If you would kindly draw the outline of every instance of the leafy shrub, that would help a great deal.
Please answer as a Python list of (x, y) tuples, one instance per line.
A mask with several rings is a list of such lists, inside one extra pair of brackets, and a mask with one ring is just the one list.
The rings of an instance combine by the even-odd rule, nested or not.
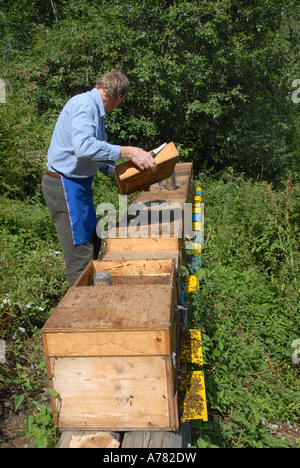
[[(248, 182), (242, 176), (227, 175), (220, 180), (202, 180), (205, 206), (205, 243), (203, 251), (203, 268), (198, 274), (201, 281), (201, 291), (191, 297), (190, 310), (195, 325), (201, 329), (204, 350), (206, 382), (211, 420), (208, 428), (199, 424), (199, 444), (214, 444), (227, 447), (256, 447), (289, 445), (288, 442), (271, 439), (261, 425), (262, 418), (269, 420), (297, 422), (299, 393), (297, 389), (297, 367), (292, 361), (292, 342), (300, 337), (299, 322), (299, 233), (296, 220), (299, 213), (298, 182), (289, 179), (284, 190), (274, 190), (268, 184)], [(287, 219), (287, 206), (290, 214)]]
[[(29, 112), (37, 118), (32, 120), (35, 126), (42, 122), (44, 135), (51, 130), (58, 113), (71, 96), (91, 89), (100, 74), (115, 67), (126, 71), (133, 86), (123, 106), (106, 118), (111, 142), (141, 146), (149, 150), (163, 141), (174, 141), (183, 146), (194, 160), (196, 170), (205, 167), (220, 168), (230, 166), (256, 176), (263, 170), (268, 178), (279, 174), (293, 160), (295, 170), (296, 126), (297, 108), (289, 98), (290, 88), (290, 76), (285, 70), (296, 70), (295, 59), (297, 52), (298, 27), (294, 3), (278, 1), (271, 6), (268, 0), (250, 5), (237, 5), (234, 0), (198, 3), (193, 1), (170, 2), (142, 1), (130, 5), (123, 0), (104, 2), (100, 14), (98, 2), (64, 2), (57, 7), (56, 19), (49, 2), (48, 7), (37, 5), (35, 13), (30, 9), (33, 21), (41, 20), (31, 32), (28, 49), (6, 61), (4, 71), (8, 91), (15, 93), (22, 91), (18, 112)], [(27, 145), (17, 147), (22, 151), (32, 151)], [(31, 141), (35, 139), (33, 127), (29, 133)], [(11, 10), (8, 6), (7, 14), (11, 16)]]
[(1, 229), (0, 236), (2, 249), (1, 251), (0, 280), (1, 310), (0, 331), (2, 338), (10, 336), (17, 331), (19, 327), (25, 328), (30, 335), (34, 328), (43, 324), (51, 308), (55, 305), (65, 286), (64, 269), (63, 260), (59, 244), (49, 213), (44, 205), (13, 201), (2, 198), (0, 214)]

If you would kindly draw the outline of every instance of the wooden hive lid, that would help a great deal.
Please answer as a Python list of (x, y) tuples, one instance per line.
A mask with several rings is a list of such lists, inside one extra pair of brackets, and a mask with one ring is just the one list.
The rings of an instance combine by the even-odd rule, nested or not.
[(42, 329), (43, 333), (48, 332), (71, 331), (101, 331), (148, 330), (168, 330), (172, 320), (174, 296), (173, 288), (170, 284), (166, 286), (154, 285), (132, 285), (128, 288), (116, 285), (97, 287), (74, 287), (70, 289), (53, 312)]
[(179, 159), (179, 154), (174, 143), (172, 142), (166, 145), (155, 157), (157, 165), (155, 173), (150, 169), (142, 171), (130, 161), (127, 161), (116, 166), (116, 180), (120, 194), (129, 194), (141, 190), (143, 186), (154, 184), (171, 176)]

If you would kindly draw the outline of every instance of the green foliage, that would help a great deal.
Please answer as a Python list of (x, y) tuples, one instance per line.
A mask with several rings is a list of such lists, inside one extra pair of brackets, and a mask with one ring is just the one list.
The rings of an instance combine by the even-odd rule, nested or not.
[(8, 93), (7, 104), (0, 104), (0, 191), (1, 195), (13, 198), (25, 199), (29, 197), (33, 197), (39, 192), (41, 177), (45, 168), (46, 158), (46, 146), (50, 139), (49, 128), (46, 127), (36, 114), (36, 109), (33, 103), (26, 102), (24, 94), (21, 91), (13, 95)]
[[(65, 271), (60, 246), (48, 210), (39, 202), (38, 197), (28, 202), (2, 198), (0, 202), (0, 241), (1, 245), (0, 280), (0, 338), (6, 342), (6, 350), (7, 364), (1, 364), (0, 371), (0, 377), (2, 389), (2, 398), (10, 394), (15, 406), (15, 412), (26, 411), (31, 412), (32, 402), (42, 397), (42, 389), (48, 386), (40, 333), (40, 329), (52, 310), (66, 290)], [(28, 416), (27, 425), (27, 436), (35, 439), (37, 447), (53, 446), (56, 432), (53, 423), (52, 413), (49, 408), (41, 406), (37, 408), (35, 404), (35, 414)]]
[(209, 444), (227, 447), (254, 447), (289, 446), (289, 442), (272, 439), (261, 424), (262, 419), (296, 422), (299, 414), (298, 368), (292, 361), (292, 342), (300, 337), (299, 320), (299, 182), (288, 178), (286, 186), (276, 191), (264, 183), (252, 183), (241, 177), (227, 173), (225, 179), (216, 180), (202, 179), (201, 183), (204, 195), (205, 211), (205, 243), (203, 251), (203, 268), (199, 273), (201, 284), (200, 294), (193, 294), (190, 304), (194, 325), (201, 328), (205, 361), (206, 387), (211, 418), (209, 425), (198, 425), (199, 435), (198, 447)]
[(27, 416), (26, 421), (26, 428), (25, 437), (30, 437), (28, 438), (34, 439), (36, 448), (55, 448), (59, 440), (59, 430), (54, 426), (53, 421), (53, 412), (51, 408), (47, 405), (41, 405), (39, 402), (35, 401), (33, 403), (36, 408), (36, 414)]
[(35, 327), (44, 323), (47, 312), (55, 305), (58, 298), (66, 286), (63, 260), (58, 240), (48, 211), (44, 205), (2, 199), (0, 203), (0, 220), (1, 226), (0, 239), (2, 248), (1, 253), (0, 276), (0, 292), (1, 302), (0, 331), (2, 339), (9, 337), (21, 327), (25, 329), (30, 334)]
[[(267, 178), (278, 176), (284, 168), (295, 169), (298, 164), (295, 154), (298, 150), (295, 139), (298, 108), (291, 100), (291, 78), (296, 78), (299, 35), (297, 8), (290, 2), (263, 0), (242, 4), (234, 0), (220, 2), (187, 0), (159, 2), (155, 0), (134, 2), (121, 1), (81, 1), (23, 2), (19, 14), (13, 0), (4, 5), (0, 23), (4, 32), (3, 76), (6, 80), (9, 99), (15, 101), (19, 112), (31, 114), (33, 127), (28, 131), (24, 128), (31, 141), (19, 146), (8, 129), (3, 133), (7, 144), (3, 151), (15, 168), (17, 159), (26, 160), (25, 155), (39, 140), (32, 128), (41, 125), (45, 152), (56, 117), (70, 96), (89, 90), (102, 73), (117, 67), (126, 71), (133, 86), (123, 106), (106, 118), (111, 142), (137, 145), (150, 149), (163, 141), (174, 141), (183, 147), (194, 161), (196, 169), (206, 167), (220, 168), (230, 166), (256, 176), (263, 170)], [(8, 52), (7, 44), (20, 44), (29, 25), (34, 25), (26, 39), (24, 50), (18, 53)], [(14, 26), (15, 22), (24, 20), (24, 27), (21, 32)], [(10, 24), (9, 19), (13, 16), (15, 21)]]

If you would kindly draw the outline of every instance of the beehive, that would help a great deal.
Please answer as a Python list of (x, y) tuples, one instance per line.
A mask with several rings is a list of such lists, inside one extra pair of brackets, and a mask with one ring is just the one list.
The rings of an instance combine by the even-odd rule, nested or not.
[(193, 170), (192, 163), (185, 163), (181, 164), (176, 164), (175, 169), (176, 189), (171, 191), (161, 190), (155, 185), (152, 186), (150, 192), (144, 192), (140, 194), (135, 203), (120, 221), (116, 228), (109, 233), (107, 240), (107, 249), (109, 253), (118, 253), (118, 255), (128, 255), (133, 252), (139, 252), (146, 256), (150, 252), (160, 252), (163, 259), (164, 252), (173, 251), (179, 252), (182, 251), (182, 240), (184, 232), (184, 218), (185, 204), (192, 202), (193, 184), (192, 180)]
[[(42, 330), (47, 369), (50, 385), (57, 393), (58, 397), (52, 397), (52, 401), (57, 418), (56, 422), (60, 429), (83, 428), (89, 430), (177, 430), (178, 424), (176, 363), (178, 324), (175, 308), (177, 298), (174, 260), (168, 259), (157, 260), (135, 260), (91, 262), (76, 283), (67, 293), (49, 318)], [(111, 285), (98, 287), (92, 285), (93, 272), (101, 270), (110, 271), (112, 278)]]

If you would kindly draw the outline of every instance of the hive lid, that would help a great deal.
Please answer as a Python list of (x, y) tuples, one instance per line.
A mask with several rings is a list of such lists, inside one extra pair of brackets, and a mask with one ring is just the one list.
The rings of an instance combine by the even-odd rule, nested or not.
[(116, 166), (116, 181), (120, 194), (128, 194), (139, 191), (146, 185), (151, 185), (166, 179), (171, 176), (179, 159), (179, 154), (173, 142), (170, 142), (154, 157), (157, 165), (155, 172), (150, 169), (142, 171), (130, 161), (127, 161)]
[(67, 293), (53, 312), (43, 328), (42, 332), (77, 331), (124, 330), (165, 329), (169, 328), (173, 311), (173, 286), (148, 285), (140, 286), (131, 285), (127, 288), (118, 286), (89, 287), (71, 288)]

